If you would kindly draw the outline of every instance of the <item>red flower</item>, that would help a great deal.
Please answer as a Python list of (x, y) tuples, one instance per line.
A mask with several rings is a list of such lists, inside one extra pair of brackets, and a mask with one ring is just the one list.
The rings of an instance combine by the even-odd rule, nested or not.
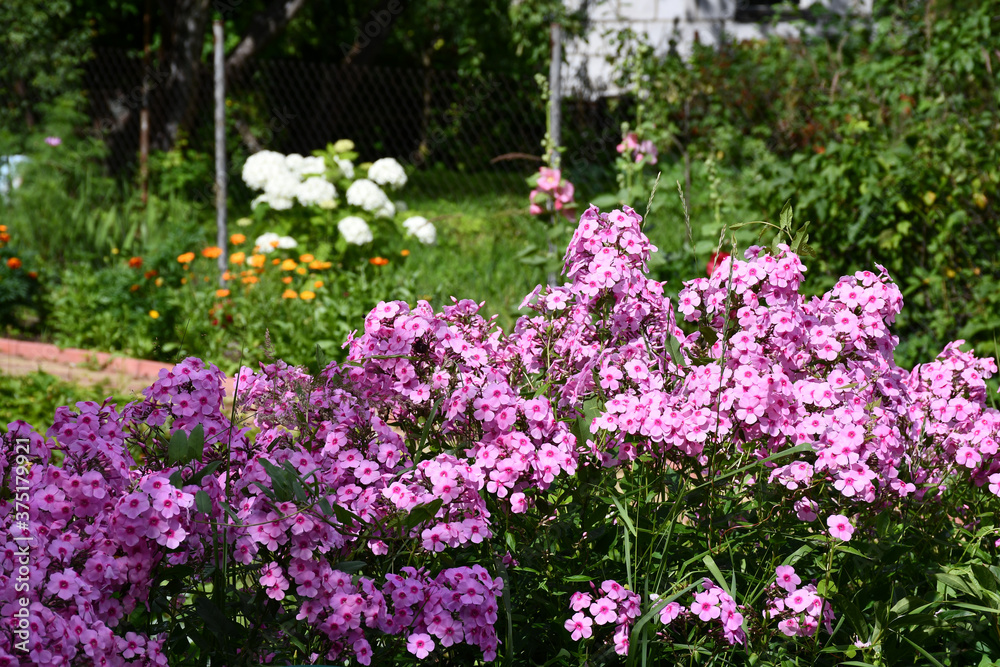
[(719, 253), (713, 253), (706, 267), (708, 276), (711, 277), (715, 270), (726, 258), (730, 257), (729, 253), (721, 252)]

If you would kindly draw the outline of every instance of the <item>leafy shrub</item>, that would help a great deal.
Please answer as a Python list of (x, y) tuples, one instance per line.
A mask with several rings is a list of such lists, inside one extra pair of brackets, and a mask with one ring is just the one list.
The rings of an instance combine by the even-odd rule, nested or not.
[[(279, 361), (237, 375), (237, 408), (249, 424), (233, 424), (221, 413), (223, 373), (191, 357), (160, 377), (138, 401), (121, 409), (93, 403), (58, 409), (48, 444), (24, 422), (13, 423), (0, 459), (7, 491), (32, 488), (25, 524), (5, 523), (4, 532), (40, 539), (25, 609), (37, 625), (25, 649), (31, 660), (107, 660), (109, 664), (249, 664), (327, 660), (382, 664), (429, 658), (456, 665), (502, 657), (512, 664), (575, 664), (615, 660), (772, 665), (978, 663), (1000, 658), (995, 496), (1000, 496), (1000, 413), (985, 406), (985, 380), (997, 367), (950, 342), (934, 362), (905, 371), (892, 360), (898, 340), (887, 328), (902, 308), (902, 294), (883, 269), (845, 276), (821, 299), (800, 294), (805, 267), (792, 249), (802, 247), (786, 214), (772, 248), (749, 247), (743, 260), (722, 258), (710, 277), (686, 282), (675, 308), (645, 269), (653, 250), (632, 208), (602, 214), (592, 206), (583, 216), (566, 255), (565, 285), (538, 287), (523, 300), (528, 313), (506, 334), (466, 299), (436, 312), (427, 303), (381, 302), (348, 340), (349, 356), (313, 375)], [(19, 650), (4, 633), (0, 659)], [(28, 439), (24, 454), (14, 449), (17, 436)]]

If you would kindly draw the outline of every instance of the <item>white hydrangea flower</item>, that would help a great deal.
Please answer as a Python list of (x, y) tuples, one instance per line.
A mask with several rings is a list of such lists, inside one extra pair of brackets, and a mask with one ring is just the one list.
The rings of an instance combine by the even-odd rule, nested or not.
[(368, 171), (368, 178), (378, 184), (384, 186), (388, 186), (394, 189), (398, 189), (404, 186), (407, 181), (407, 177), (403, 168), (394, 158), (389, 157), (379, 159), (372, 164)]
[(276, 173), (289, 172), (285, 163), (285, 156), (277, 152), (264, 150), (254, 154), (248, 157), (242, 169), (242, 178), (248, 187), (257, 190), (263, 190)]
[(277, 233), (268, 232), (260, 236), (255, 240), (254, 245), (259, 252), (266, 254), (271, 252), (279, 245), (281, 237)]
[(291, 198), (279, 195), (274, 195), (262, 194), (254, 199), (251, 203), (251, 208), (254, 209), (261, 203), (267, 203), (272, 209), (279, 210), (286, 210), (291, 208), (295, 201)]
[(366, 221), (360, 217), (354, 216), (349, 216), (342, 219), (338, 224), (338, 229), (340, 233), (348, 243), (359, 245), (371, 242), (374, 239), (372, 233)]
[(278, 238), (278, 243), (277, 248), (282, 249), (289, 249), (297, 247), (297, 241), (293, 238), (289, 236), (282, 236)]
[(293, 200), (299, 187), (300, 183), (299, 179), (290, 172), (286, 170), (273, 173), (267, 182), (264, 188), (264, 192), (271, 200), (278, 199)]
[(323, 175), (326, 171), (326, 165), (323, 157), (316, 156), (304, 157), (301, 167), (299, 169), (299, 174), (303, 175)]
[(436, 229), (432, 223), (422, 216), (413, 216), (404, 221), (403, 225), (409, 235), (416, 237), (422, 244), (429, 245), (436, 243)]
[(349, 180), (353, 180), (354, 176), (354, 165), (348, 160), (343, 158), (333, 157), (334, 161), (341, 171), (344, 177)]
[(315, 205), (319, 206), (326, 202), (334, 200), (337, 195), (334, 185), (329, 182), (324, 178), (317, 176), (312, 176), (298, 186), (296, 192), (296, 197), (300, 203), (306, 206)]
[(374, 212), (375, 217), (380, 218), (391, 218), (395, 215), (396, 211), (395, 207), (393, 203), (388, 200), (384, 205)]
[(346, 198), (349, 205), (358, 206), (367, 211), (375, 211), (381, 209), (389, 202), (388, 198), (382, 190), (373, 181), (366, 179), (360, 179), (351, 184), (346, 193)]
[(300, 169), (305, 159), (302, 155), (293, 153), (285, 156), (285, 165), (289, 172), (297, 176), (301, 173)]

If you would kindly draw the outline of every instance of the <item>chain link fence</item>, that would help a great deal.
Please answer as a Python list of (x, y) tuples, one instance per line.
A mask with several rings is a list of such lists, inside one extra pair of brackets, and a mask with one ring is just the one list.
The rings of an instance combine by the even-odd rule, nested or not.
[[(251, 198), (238, 177), (238, 168), (247, 155), (262, 149), (306, 155), (341, 138), (354, 140), (362, 162), (390, 155), (414, 170), (409, 188), (430, 197), (468, 194), (525, 191), (524, 180), (541, 164), (542, 142), (546, 129), (546, 110), (536, 83), (497, 73), (472, 78), (450, 71), (284, 61), (258, 61), (227, 83), (227, 132), (231, 165), (230, 187), (235, 204), (244, 204)], [(122, 51), (100, 50), (86, 66), (83, 82), (87, 92), (90, 132), (107, 143), (109, 170), (129, 175), (137, 166), (144, 90), (149, 104), (152, 148), (169, 148), (162, 131), (175, 100), (166, 91), (167, 74)], [(563, 101), (563, 140), (567, 147), (564, 165), (581, 170), (581, 178), (600, 178), (599, 172), (610, 164), (629, 105), (597, 95)], [(190, 95), (181, 124), (187, 148), (208, 155), (214, 151), (211, 71), (206, 68)]]

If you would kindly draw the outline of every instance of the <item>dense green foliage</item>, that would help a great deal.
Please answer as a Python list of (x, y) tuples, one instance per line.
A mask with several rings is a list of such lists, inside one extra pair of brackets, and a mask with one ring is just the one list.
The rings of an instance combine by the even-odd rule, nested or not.
[[(818, 293), (843, 273), (880, 263), (901, 283), (908, 304), (896, 329), (902, 340), (899, 361), (905, 365), (931, 358), (946, 339), (969, 339), (980, 353), (994, 354), (1000, 280), (998, 208), (1000, 201), (1000, 54), (986, 46), (997, 43), (997, 3), (922, 3), (878, 4), (874, 19), (827, 25), (810, 37), (726, 43), (720, 50), (696, 45), (689, 64), (654, 56), (648, 49), (633, 49), (629, 76), (642, 77), (645, 97), (639, 137), (654, 140), (661, 150), (661, 168), (681, 178), (685, 159), (692, 165), (693, 225), (703, 258), (717, 246), (721, 225), (715, 221), (774, 220), (784, 201), (793, 198), (798, 218), (812, 221), (810, 243), (817, 251), (808, 287)], [(648, 193), (650, 177), (638, 183)]]

